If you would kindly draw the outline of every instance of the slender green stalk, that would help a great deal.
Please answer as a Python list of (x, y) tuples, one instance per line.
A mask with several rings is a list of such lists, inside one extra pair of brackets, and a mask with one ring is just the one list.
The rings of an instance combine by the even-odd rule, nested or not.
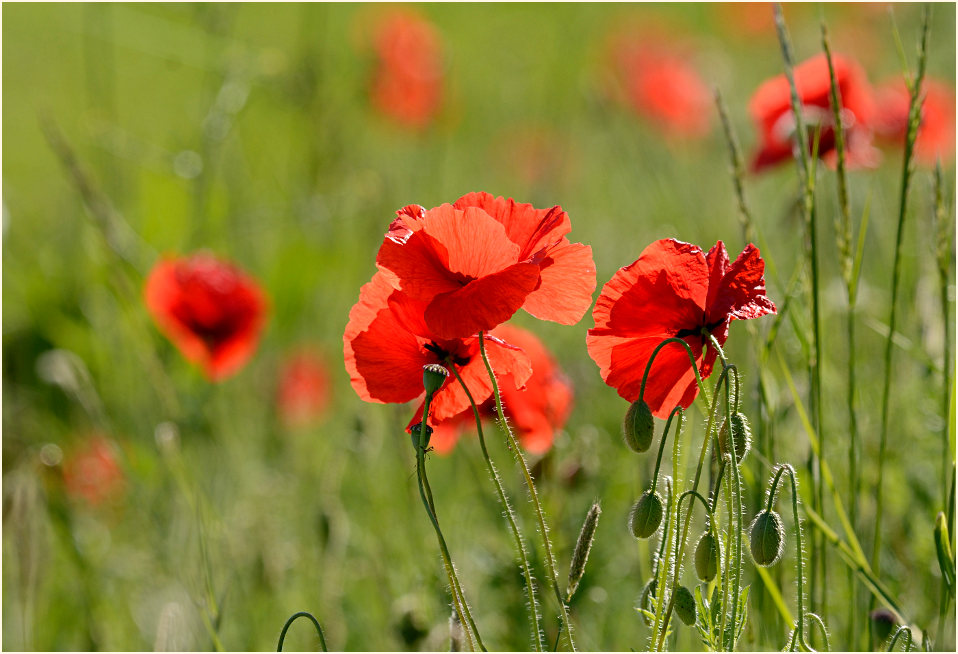
[(876, 504), (871, 564), (876, 572), (880, 571), (880, 560), (879, 556), (881, 544), (883, 509), (883, 482), (884, 462), (887, 438), (892, 372), (893, 338), (896, 328), (898, 290), (901, 273), (901, 253), (904, 236), (904, 227), (907, 214), (907, 204), (913, 167), (912, 163), (914, 147), (921, 115), (921, 90), (925, 72), (927, 45), (930, 21), (930, 9), (926, 4), (923, 14), (923, 22), (919, 48), (917, 74), (910, 84), (910, 95), (908, 121), (901, 179), (901, 188), (892, 278), (891, 305), (888, 326), (889, 330), (884, 353), (885, 374), (882, 395), (879, 452), (876, 488)]
[(731, 126), (726, 106), (720, 91), (717, 86), (714, 91), (714, 96), (729, 151), (732, 180), (738, 204), (739, 216), (745, 243), (754, 242), (755, 238), (754, 222), (745, 197), (744, 184), (744, 167), (737, 140)]
[(562, 622), (565, 626), (565, 631), (567, 643), (571, 651), (575, 651), (572, 625), (569, 619), (568, 611), (560, 590), (555, 560), (542, 508), (535, 485), (528, 467), (517, 441), (504, 415), (497, 379), (489, 361), (485, 348), (483, 332), (479, 332), (479, 342), (481, 355), (491, 382), (500, 424), (508, 439), (508, 444), (514, 455), (523, 473), (535, 511), (545, 554), (544, 560), (560, 609)]
[(286, 635), (288, 630), (294, 621), (300, 617), (304, 617), (308, 619), (313, 623), (318, 635), (322, 651), (326, 652), (328, 651), (323, 630), (319, 622), (311, 613), (304, 611), (300, 611), (291, 616), (284, 625), (278, 640), (277, 653), (282, 651)]
[(949, 308), (948, 288), (950, 283), (950, 265), (951, 253), (950, 224), (948, 220), (948, 213), (944, 201), (944, 185), (940, 161), (936, 164), (935, 175), (934, 212), (933, 217), (936, 230), (936, 259), (939, 278), (939, 288), (943, 322), (942, 407), (942, 490), (943, 505), (949, 496), (948, 474), (953, 458), (950, 453), (950, 422), (949, 417), (951, 401), (951, 376), (952, 350), (951, 319), (953, 315)]
[[(735, 524), (734, 538), (730, 538), (730, 555), (732, 542), (735, 542), (735, 562), (732, 571), (733, 587), (730, 600), (732, 605), (732, 613), (731, 618), (732, 628), (729, 633), (728, 651), (735, 651), (735, 637), (737, 630), (737, 620), (738, 600), (741, 586), (743, 517), (742, 492), (739, 465), (735, 457), (736, 450), (731, 420), (732, 410), (731, 392), (728, 377), (725, 382), (726, 394), (726, 417), (728, 427), (731, 476), (730, 480), (733, 484)], [(737, 371), (734, 365), (728, 364), (723, 371), (733, 371), (737, 380)], [(730, 530), (734, 521), (730, 518)]]
[(906, 626), (900, 626), (896, 631), (890, 641), (886, 651), (890, 652), (893, 651), (899, 639), (904, 632), (905, 635), (905, 644), (903, 647), (905, 652), (910, 651), (912, 646), (912, 633), (910, 628)]
[(425, 398), (422, 421), (419, 433), (419, 442), (416, 448), (417, 460), (417, 468), (420, 496), (427, 513), (436, 533), (445, 569), (449, 580), (455, 608), (470, 647), (473, 651), (477, 642), (482, 651), (486, 650), (482, 642), (465, 599), (462, 589), (436, 515), (431, 491), (425, 471), (425, 459), (426, 441), (429, 410), (433, 394), (427, 393)]
[(801, 524), (798, 512), (798, 502), (799, 498), (795, 471), (790, 464), (783, 464), (778, 467), (771, 485), (766, 504), (766, 511), (771, 511), (776, 497), (778, 484), (783, 474), (787, 473), (791, 481), (793, 520), (797, 544), (796, 559), (797, 597), (798, 618), (796, 622), (797, 642), (808, 650), (813, 650), (804, 639), (804, 620), (806, 616), (804, 608), (804, 577), (803, 562), (804, 554)]
[(480, 447), (496, 489), (499, 500), (504, 509), (505, 515), (514, 539), (526, 584), (530, 616), (535, 636), (534, 643), (536, 651), (543, 651), (542, 635), (537, 600), (534, 590), (534, 583), (528, 558), (520, 531), (511, 505), (506, 495), (498, 472), (491, 459), (486, 446), (482, 428), (482, 423), (478, 408), (470, 391), (455, 366), (447, 360), (448, 367), (453, 373), (470, 402), (476, 423)]
[[(649, 650), (655, 641), (656, 634), (667, 631), (667, 621), (665, 604), (662, 600), (666, 595), (666, 587), (668, 582), (669, 566), (660, 554), (660, 559), (657, 563), (661, 569), (657, 573), (656, 607), (655, 618), (652, 628), (650, 645)], [(660, 551), (671, 552), (671, 545), (677, 534), (678, 510), (674, 510), (671, 505), (667, 514), (668, 519)], [(680, 441), (678, 436), (681, 432), (681, 427), (684, 421), (684, 414), (680, 414), (680, 419), (676, 437), (673, 440), (673, 470), (678, 472), (678, 457)], [(666, 486), (670, 498), (672, 494), (671, 480), (666, 478)]]

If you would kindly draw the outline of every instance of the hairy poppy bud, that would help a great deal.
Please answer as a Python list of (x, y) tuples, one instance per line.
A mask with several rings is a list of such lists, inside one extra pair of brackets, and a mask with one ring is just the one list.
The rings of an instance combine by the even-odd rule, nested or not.
[(643, 400), (637, 400), (630, 405), (623, 422), (623, 431), (624, 439), (628, 447), (634, 451), (639, 453), (647, 451), (651, 446), (654, 433), (654, 424), (652, 412), (648, 404)]
[(632, 508), (629, 524), (631, 531), (636, 538), (648, 538), (656, 532), (662, 520), (663, 514), (663, 507), (661, 498), (655, 491), (647, 490), (639, 499)]
[(711, 531), (706, 531), (699, 540), (694, 553), (694, 563), (697, 576), (701, 581), (708, 582), (715, 578), (722, 556), (721, 541), (714, 537)]
[[(409, 427), (409, 431), (414, 449), (419, 447), (420, 432), (421, 434), (422, 423), (418, 423)], [(425, 440), (423, 444), (424, 448), (428, 446), (431, 435), (434, 429), (426, 424), (426, 429)]]
[(870, 618), (872, 625), (872, 631), (877, 643), (882, 643), (887, 639), (898, 622), (897, 616), (887, 608), (881, 607), (870, 612)]
[[(747, 417), (742, 412), (736, 412), (731, 415), (732, 435), (734, 438), (736, 462), (741, 462), (747, 454), (751, 445), (751, 439), (750, 426)], [(729, 454), (730, 450), (728, 427), (728, 418), (722, 424), (719, 434), (719, 448), (723, 457)]]
[(674, 609), (679, 618), (688, 626), (694, 625), (696, 621), (696, 607), (694, 598), (690, 590), (686, 587), (681, 585), (676, 587), (674, 597)]
[(423, 366), (423, 385), (427, 394), (431, 395), (441, 388), (449, 374), (449, 371), (441, 365), (437, 364), (428, 364)]
[[(650, 601), (651, 596), (656, 594), (657, 588), (657, 578), (653, 577), (645, 586), (640, 597), (639, 608), (649, 611), (652, 609)], [(643, 614), (643, 619), (647, 626), (651, 626), (653, 621)]]
[(762, 510), (754, 519), (750, 528), (750, 547), (753, 559), (758, 566), (768, 567), (774, 565), (781, 557), (785, 548), (785, 532), (781, 518), (775, 511)]

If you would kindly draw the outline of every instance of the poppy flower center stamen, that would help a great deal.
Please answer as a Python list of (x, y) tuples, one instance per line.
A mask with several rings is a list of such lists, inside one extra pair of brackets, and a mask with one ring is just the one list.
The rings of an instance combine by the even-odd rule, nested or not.
[(432, 353), (443, 363), (449, 361), (460, 367), (468, 364), (470, 359), (467, 357), (462, 357), (446, 350), (434, 342), (424, 344), (423, 348)]

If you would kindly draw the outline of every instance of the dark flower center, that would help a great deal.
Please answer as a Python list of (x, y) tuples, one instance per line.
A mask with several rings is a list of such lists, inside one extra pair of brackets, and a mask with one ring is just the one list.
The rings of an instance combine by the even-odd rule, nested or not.
[(470, 358), (460, 356), (443, 348), (433, 341), (424, 345), (425, 349), (432, 353), (438, 358), (440, 362), (445, 363), (447, 359), (456, 365), (461, 367), (469, 363)]
[(713, 323), (690, 329), (683, 329), (678, 331), (674, 336), (678, 338), (683, 338), (691, 336), (701, 335), (703, 345), (708, 341), (707, 333), (710, 333), (721, 325), (724, 321), (721, 320)]

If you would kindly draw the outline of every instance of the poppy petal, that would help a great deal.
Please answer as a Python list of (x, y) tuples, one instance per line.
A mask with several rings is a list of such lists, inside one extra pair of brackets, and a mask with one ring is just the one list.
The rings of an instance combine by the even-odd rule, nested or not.
[[(764, 275), (764, 262), (757, 247), (750, 243), (728, 268), (715, 292), (713, 302), (708, 305), (707, 320), (709, 324), (723, 320), (727, 317), (733, 319), (748, 319), (776, 313), (776, 307), (766, 295)], [(708, 292), (712, 297), (712, 288)]]
[(516, 202), (510, 198), (496, 197), (484, 192), (474, 192), (463, 196), (455, 203), (456, 208), (463, 209), (470, 207), (480, 208), (503, 225), (510, 240), (520, 248), (519, 260), (524, 260), (559, 241), (571, 231), (571, 222), (567, 214), (558, 205), (548, 209), (536, 209), (530, 204)]
[(539, 319), (548, 320), (568, 325), (577, 324), (591, 304), (596, 285), (596, 271), (591, 247), (577, 243), (570, 243), (565, 241), (547, 251), (547, 255), (540, 263), (540, 283), (538, 288), (528, 295), (522, 308)]
[(709, 271), (709, 278), (708, 293), (705, 307), (713, 306), (715, 298), (722, 280), (726, 273), (729, 263), (729, 259), (727, 251), (723, 242), (720, 239), (709, 251), (706, 255), (706, 260)]
[[(648, 403), (655, 417), (666, 418), (675, 406), (689, 407), (699, 392), (694, 373), (687, 351), (678, 344), (669, 344), (661, 349), (656, 356), (649, 374), (643, 399)], [(629, 339), (611, 350), (611, 370), (606, 382), (617, 389), (620, 395), (631, 402), (639, 398), (642, 380), (648, 361), (661, 339), (653, 338)], [(700, 338), (689, 337), (685, 339), (689, 344), (698, 366), (701, 359)]]

